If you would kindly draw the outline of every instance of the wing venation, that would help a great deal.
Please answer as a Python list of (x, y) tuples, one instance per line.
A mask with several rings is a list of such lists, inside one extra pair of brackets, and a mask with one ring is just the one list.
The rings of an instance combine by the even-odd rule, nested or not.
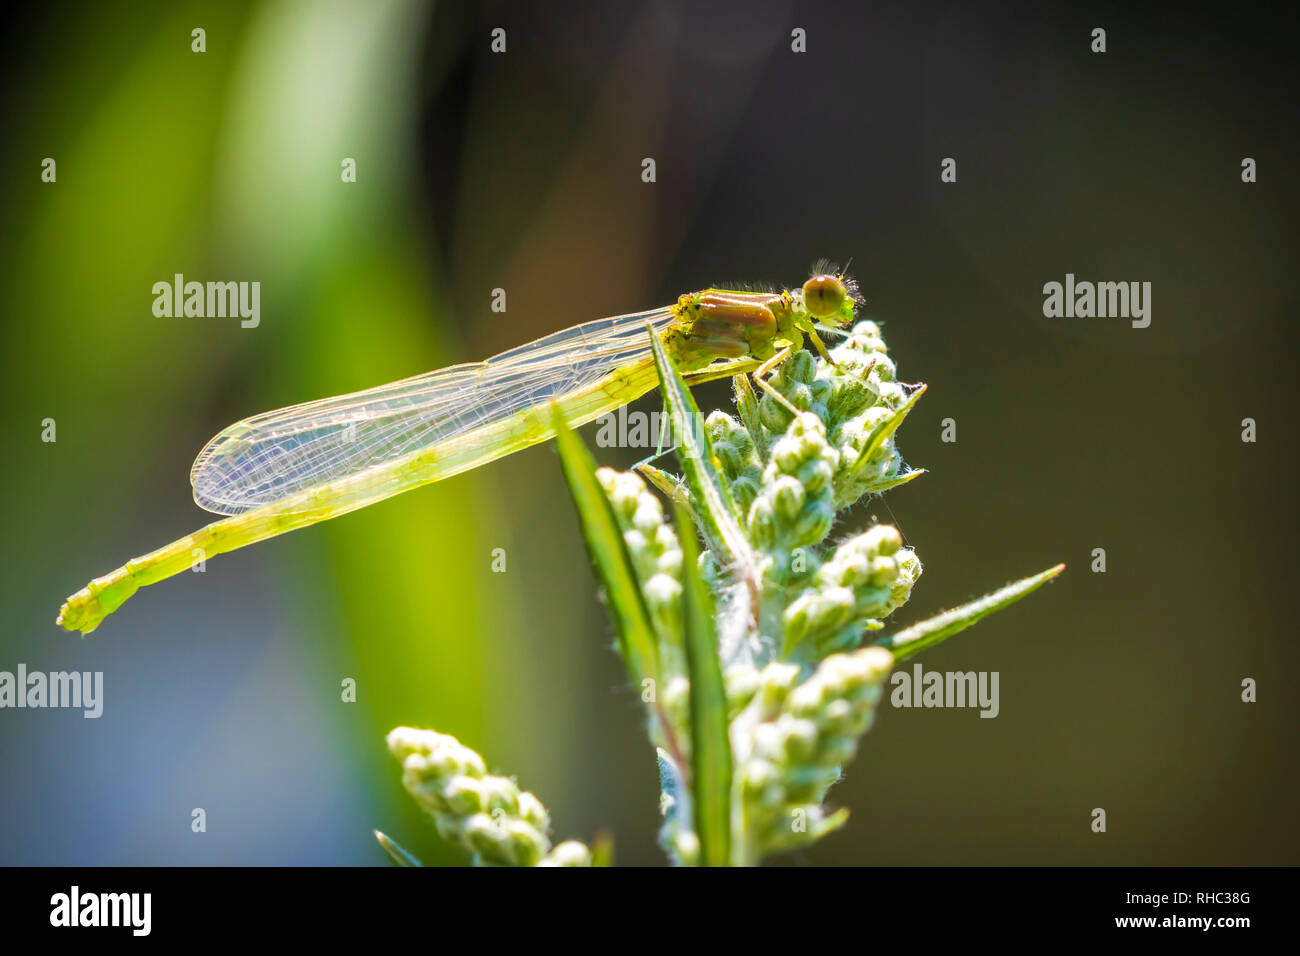
[(203, 448), (190, 471), (195, 500), (201, 507), (220, 514), (237, 515), (311, 488), (347, 477), (508, 418), (526, 408), (544, 406), (549, 400), (592, 385), (649, 351), (646, 322), (661, 330), (673, 317), (668, 308), (592, 321), (548, 336), (481, 362), (449, 367), (360, 392), (323, 399), (257, 415), (226, 428)]

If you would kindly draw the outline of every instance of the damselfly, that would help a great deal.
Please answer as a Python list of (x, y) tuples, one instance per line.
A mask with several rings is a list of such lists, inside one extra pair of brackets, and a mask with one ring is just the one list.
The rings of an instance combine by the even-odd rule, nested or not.
[(856, 287), (842, 274), (820, 271), (794, 291), (743, 291), (712, 288), (681, 296), (673, 306), (587, 322), (479, 362), (454, 366), (361, 392), (328, 398), (254, 416), (226, 428), (202, 449), (190, 472), (195, 502), (208, 511), (229, 516), (100, 577), (66, 600), (56, 623), (88, 634), (139, 589), (189, 569), (200, 554), (204, 559), (353, 511), (397, 494), (472, 469), (554, 436), (554, 407), (575, 428), (642, 396), (658, 384), (649, 335), (657, 335), (688, 385), (751, 372), (757, 384), (793, 410), (788, 401), (767, 382), (766, 375), (808, 339), (824, 358), (827, 353), (816, 326), (837, 329), (851, 324), (856, 304)]

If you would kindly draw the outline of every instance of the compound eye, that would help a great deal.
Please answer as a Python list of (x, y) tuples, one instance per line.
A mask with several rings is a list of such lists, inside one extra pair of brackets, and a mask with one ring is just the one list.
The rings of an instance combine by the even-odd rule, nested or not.
[(824, 319), (836, 315), (841, 309), (847, 297), (847, 290), (842, 280), (835, 275), (822, 274), (811, 277), (803, 286), (805, 305), (808, 313), (815, 318)]

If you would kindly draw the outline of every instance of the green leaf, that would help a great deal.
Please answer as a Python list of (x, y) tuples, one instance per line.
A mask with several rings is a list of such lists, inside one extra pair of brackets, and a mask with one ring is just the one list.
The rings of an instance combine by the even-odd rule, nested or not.
[[(916, 387), (903, 406), (875, 427), (861, 452), (849, 471), (850, 475), (856, 474), (881, 448), (892, 436), (913, 408), (928, 386), (923, 383)], [(917, 476), (917, 471), (905, 476), (904, 480)]]
[(635, 470), (647, 481), (664, 495), (669, 501), (685, 507), (694, 514), (688, 490), (682, 479), (654, 466), (647, 463), (640, 463), (635, 466)]
[(613, 866), (614, 848), (614, 838), (611, 832), (603, 830), (596, 833), (591, 846), (591, 867), (609, 867)]
[(565, 476), (579, 519), (590, 558), (603, 584), (609, 609), (615, 623), (621, 651), (634, 687), (640, 687), (643, 678), (658, 679), (657, 639), (654, 624), (645, 603), (634, 567), (611, 504), (595, 475), (596, 463), (578, 436), (570, 430), (558, 406), (553, 405), (557, 447)]
[(842, 828), (847, 822), (849, 818), (849, 808), (841, 808), (823, 819), (814, 829), (810, 842), (821, 839), (825, 836)]
[(760, 423), (758, 399), (747, 373), (733, 377), (735, 404), (741, 421), (749, 433), (752, 441), (760, 454), (765, 454), (766, 450), (764, 437), (765, 433)]
[(1016, 602), (1064, 570), (1065, 564), (1060, 564), (1037, 575), (1023, 579), (974, 601), (943, 613), (876, 642), (877, 646), (885, 647), (893, 653), (896, 661), (901, 661), (942, 641), (976, 623), (984, 617)]
[(927, 473), (927, 469), (914, 469), (902, 475), (896, 477), (882, 484), (873, 484), (873, 493), (879, 494), (908, 483), (917, 478)]
[(420, 867), (424, 865), (415, 857), (382, 832), (376, 829), (373, 833), (381, 847), (394, 865), (401, 867)]
[(729, 487), (703, 427), (703, 419), (693, 397), (652, 327), (647, 325), (666, 409), (677, 439), (677, 455), (683, 466), (684, 478), (696, 504), (696, 512), (705, 533), (723, 565), (736, 568), (745, 580), (752, 598), (757, 599), (757, 579), (751, 547), (739, 523), (739, 513), (730, 495)]
[(697, 532), (689, 514), (679, 506), (676, 510), (677, 529), (682, 549), (684, 623), (686, 656), (689, 681), (692, 810), (695, 833), (700, 843), (700, 863), (707, 866), (727, 866), (730, 861), (731, 792), (732, 758), (729, 742), (726, 697), (718, 654), (718, 640), (711, 594), (698, 569)]

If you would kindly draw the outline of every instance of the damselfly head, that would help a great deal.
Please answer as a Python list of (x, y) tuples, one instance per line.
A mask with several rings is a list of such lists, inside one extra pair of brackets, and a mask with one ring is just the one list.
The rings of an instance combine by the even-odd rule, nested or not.
[(810, 317), (837, 328), (852, 321), (856, 295), (856, 284), (842, 274), (828, 271), (820, 271), (804, 283), (802, 291), (805, 309)]

